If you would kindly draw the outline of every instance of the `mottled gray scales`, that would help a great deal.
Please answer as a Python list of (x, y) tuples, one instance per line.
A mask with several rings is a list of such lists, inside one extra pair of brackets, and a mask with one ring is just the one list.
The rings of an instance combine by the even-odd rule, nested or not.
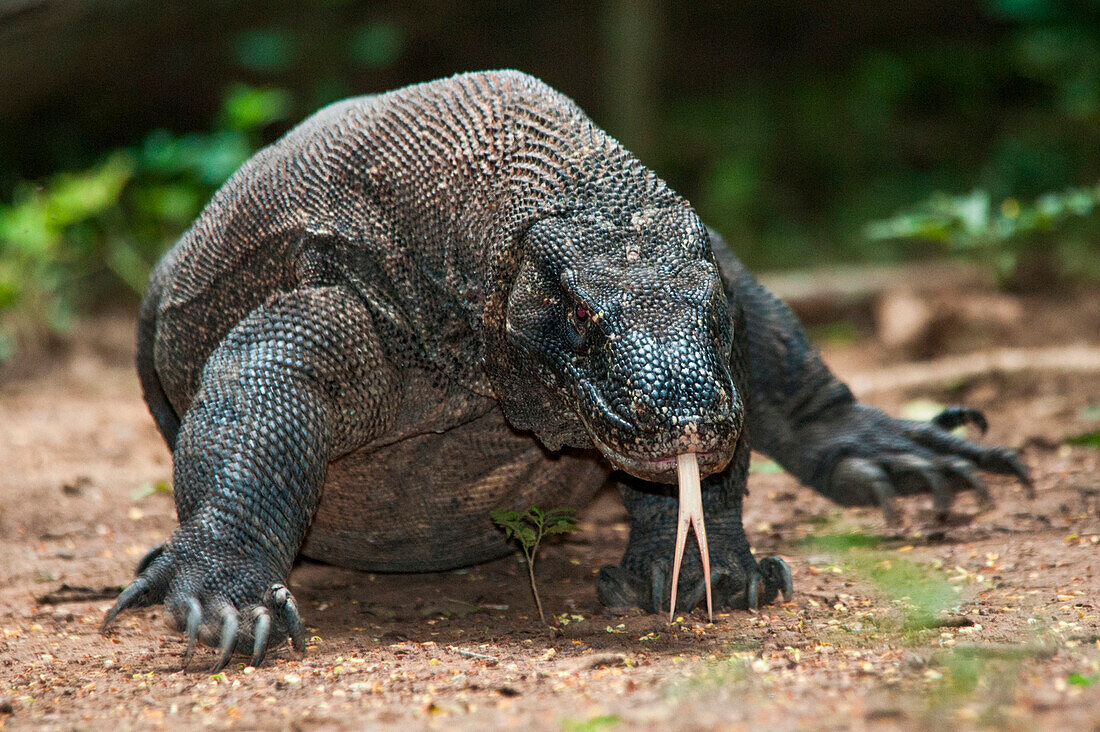
[[(492, 509), (584, 503), (614, 468), (632, 523), (622, 564), (601, 570), (597, 589), (601, 602), (660, 610), (667, 606), (677, 504), (671, 490), (678, 453), (695, 452), (702, 470), (715, 604), (751, 608), (790, 588), (790, 574), (782, 560), (754, 560), (740, 522), (750, 440), (809, 485), (844, 504), (879, 503), (891, 513), (898, 493), (929, 492), (944, 511), (956, 491), (978, 487), (976, 469), (1027, 475), (1011, 451), (965, 443), (934, 424), (898, 421), (857, 402), (821, 361), (790, 311), (764, 291), (685, 201), (584, 115), (573, 102), (529, 75), (505, 71), (469, 74), (333, 104), (242, 165), (155, 270), (140, 313), (138, 371), (149, 408), (172, 450), (179, 529), (147, 558), (105, 622), (129, 607), (163, 602), (180, 629), (220, 648), (219, 669), (236, 649), (261, 662), (269, 643), (288, 638), (303, 648), (303, 625), (286, 577), (297, 553), (360, 568), (415, 571), (483, 561), (509, 550), (488, 517)], [(688, 611), (704, 596), (698, 558), (689, 557), (680, 581), (677, 606)]]

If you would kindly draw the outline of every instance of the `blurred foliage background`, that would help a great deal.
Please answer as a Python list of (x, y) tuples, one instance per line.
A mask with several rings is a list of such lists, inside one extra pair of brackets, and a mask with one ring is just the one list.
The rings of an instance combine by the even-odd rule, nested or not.
[(510, 2), (301, 0), (5, 0), (0, 12), (0, 359), (63, 330), (74, 312), (137, 300), (151, 264), (190, 223), (219, 184), (251, 153), (327, 102), (469, 70), (514, 66), (538, 76), (566, 93), (687, 197), (755, 269), (798, 268), (837, 262), (891, 262), (951, 253), (986, 262), (1009, 287), (1024, 264), (1036, 261), (1050, 286), (1100, 277), (1100, 71), (1100, 0), (852, 0), (747, 2), (632, 0)]

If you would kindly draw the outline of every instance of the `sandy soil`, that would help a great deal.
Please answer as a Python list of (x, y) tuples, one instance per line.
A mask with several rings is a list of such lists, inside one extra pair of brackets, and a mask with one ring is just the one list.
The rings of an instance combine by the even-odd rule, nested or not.
[[(990, 478), (998, 507), (979, 515), (968, 497), (947, 526), (933, 524), (921, 499), (906, 502), (908, 525), (887, 528), (876, 510), (841, 510), (758, 459), (746, 505), (746, 527), (758, 555), (778, 553), (792, 566), (796, 591), (791, 601), (754, 612), (685, 615), (671, 624), (661, 616), (607, 614), (596, 602), (593, 575), (601, 566), (617, 562), (627, 535), (626, 517), (614, 493), (603, 494), (582, 512), (578, 533), (545, 548), (537, 570), (544, 604), (558, 626), (552, 631), (538, 624), (523, 565), (514, 558), (459, 571), (424, 575), (376, 575), (302, 562), (290, 578), (312, 636), (304, 658), (280, 648), (257, 670), (236, 662), (219, 675), (207, 673), (214, 651), (202, 649), (188, 671), (179, 670), (184, 645), (157, 608), (124, 615), (107, 638), (97, 631), (104, 612), (144, 551), (170, 534), (175, 522), (171, 495), (157, 488), (170, 478), (170, 459), (145, 410), (130, 364), (130, 322), (105, 317), (87, 323), (68, 356), (32, 377), (0, 384), (0, 728), (364, 728), (387, 727), (604, 729), (982, 727), (1100, 729), (1100, 449), (1066, 444), (1066, 438), (1100, 429), (1100, 367), (993, 373), (899, 390), (877, 388), (867, 398), (893, 413), (921, 406), (917, 399), (968, 403), (986, 410), (992, 426), (986, 440), (1020, 447), (1036, 478), (1037, 496), (1032, 502), (1008, 479)], [(938, 355), (996, 347), (1052, 348), (1100, 344), (1100, 291), (1061, 302), (1020, 300), (1007, 321), (952, 322), (953, 336), (935, 344)], [(902, 353), (863, 338), (853, 344), (828, 346), (827, 357), (841, 374), (861, 379), (906, 362)]]

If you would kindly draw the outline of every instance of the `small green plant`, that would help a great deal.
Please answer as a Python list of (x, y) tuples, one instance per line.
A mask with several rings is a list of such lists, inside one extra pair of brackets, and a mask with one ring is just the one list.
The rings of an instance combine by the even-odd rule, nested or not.
[(1100, 674), (1084, 674), (1076, 672), (1069, 675), (1066, 682), (1071, 685), (1087, 688), (1100, 682)]
[(515, 541), (520, 546), (526, 559), (530, 583), (540, 618), (543, 624), (547, 624), (537, 587), (534, 570), (538, 549), (544, 537), (551, 534), (564, 534), (572, 531), (577, 527), (573, 508), (558, 508), (545, 511), (533, 505), (522, 512), (499, 509), (491, 512), (492, 519), (505, 533), (506, 537)]

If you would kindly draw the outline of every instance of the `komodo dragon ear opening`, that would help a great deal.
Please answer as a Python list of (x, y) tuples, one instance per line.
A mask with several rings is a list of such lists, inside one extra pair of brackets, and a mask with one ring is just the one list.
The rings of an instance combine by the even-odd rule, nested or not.
[(669, 621), (674, 620), (679, 576), (689, 526), (694, 528), (702, 564), (708, 615), (708, 619), (713, 622), (712, 594), (709, 555), (702, 503), (701, 484), (697, 457), (694, 452), (678, 454), (679, 501), (676, 544), (671, 584), (670, 611)]

